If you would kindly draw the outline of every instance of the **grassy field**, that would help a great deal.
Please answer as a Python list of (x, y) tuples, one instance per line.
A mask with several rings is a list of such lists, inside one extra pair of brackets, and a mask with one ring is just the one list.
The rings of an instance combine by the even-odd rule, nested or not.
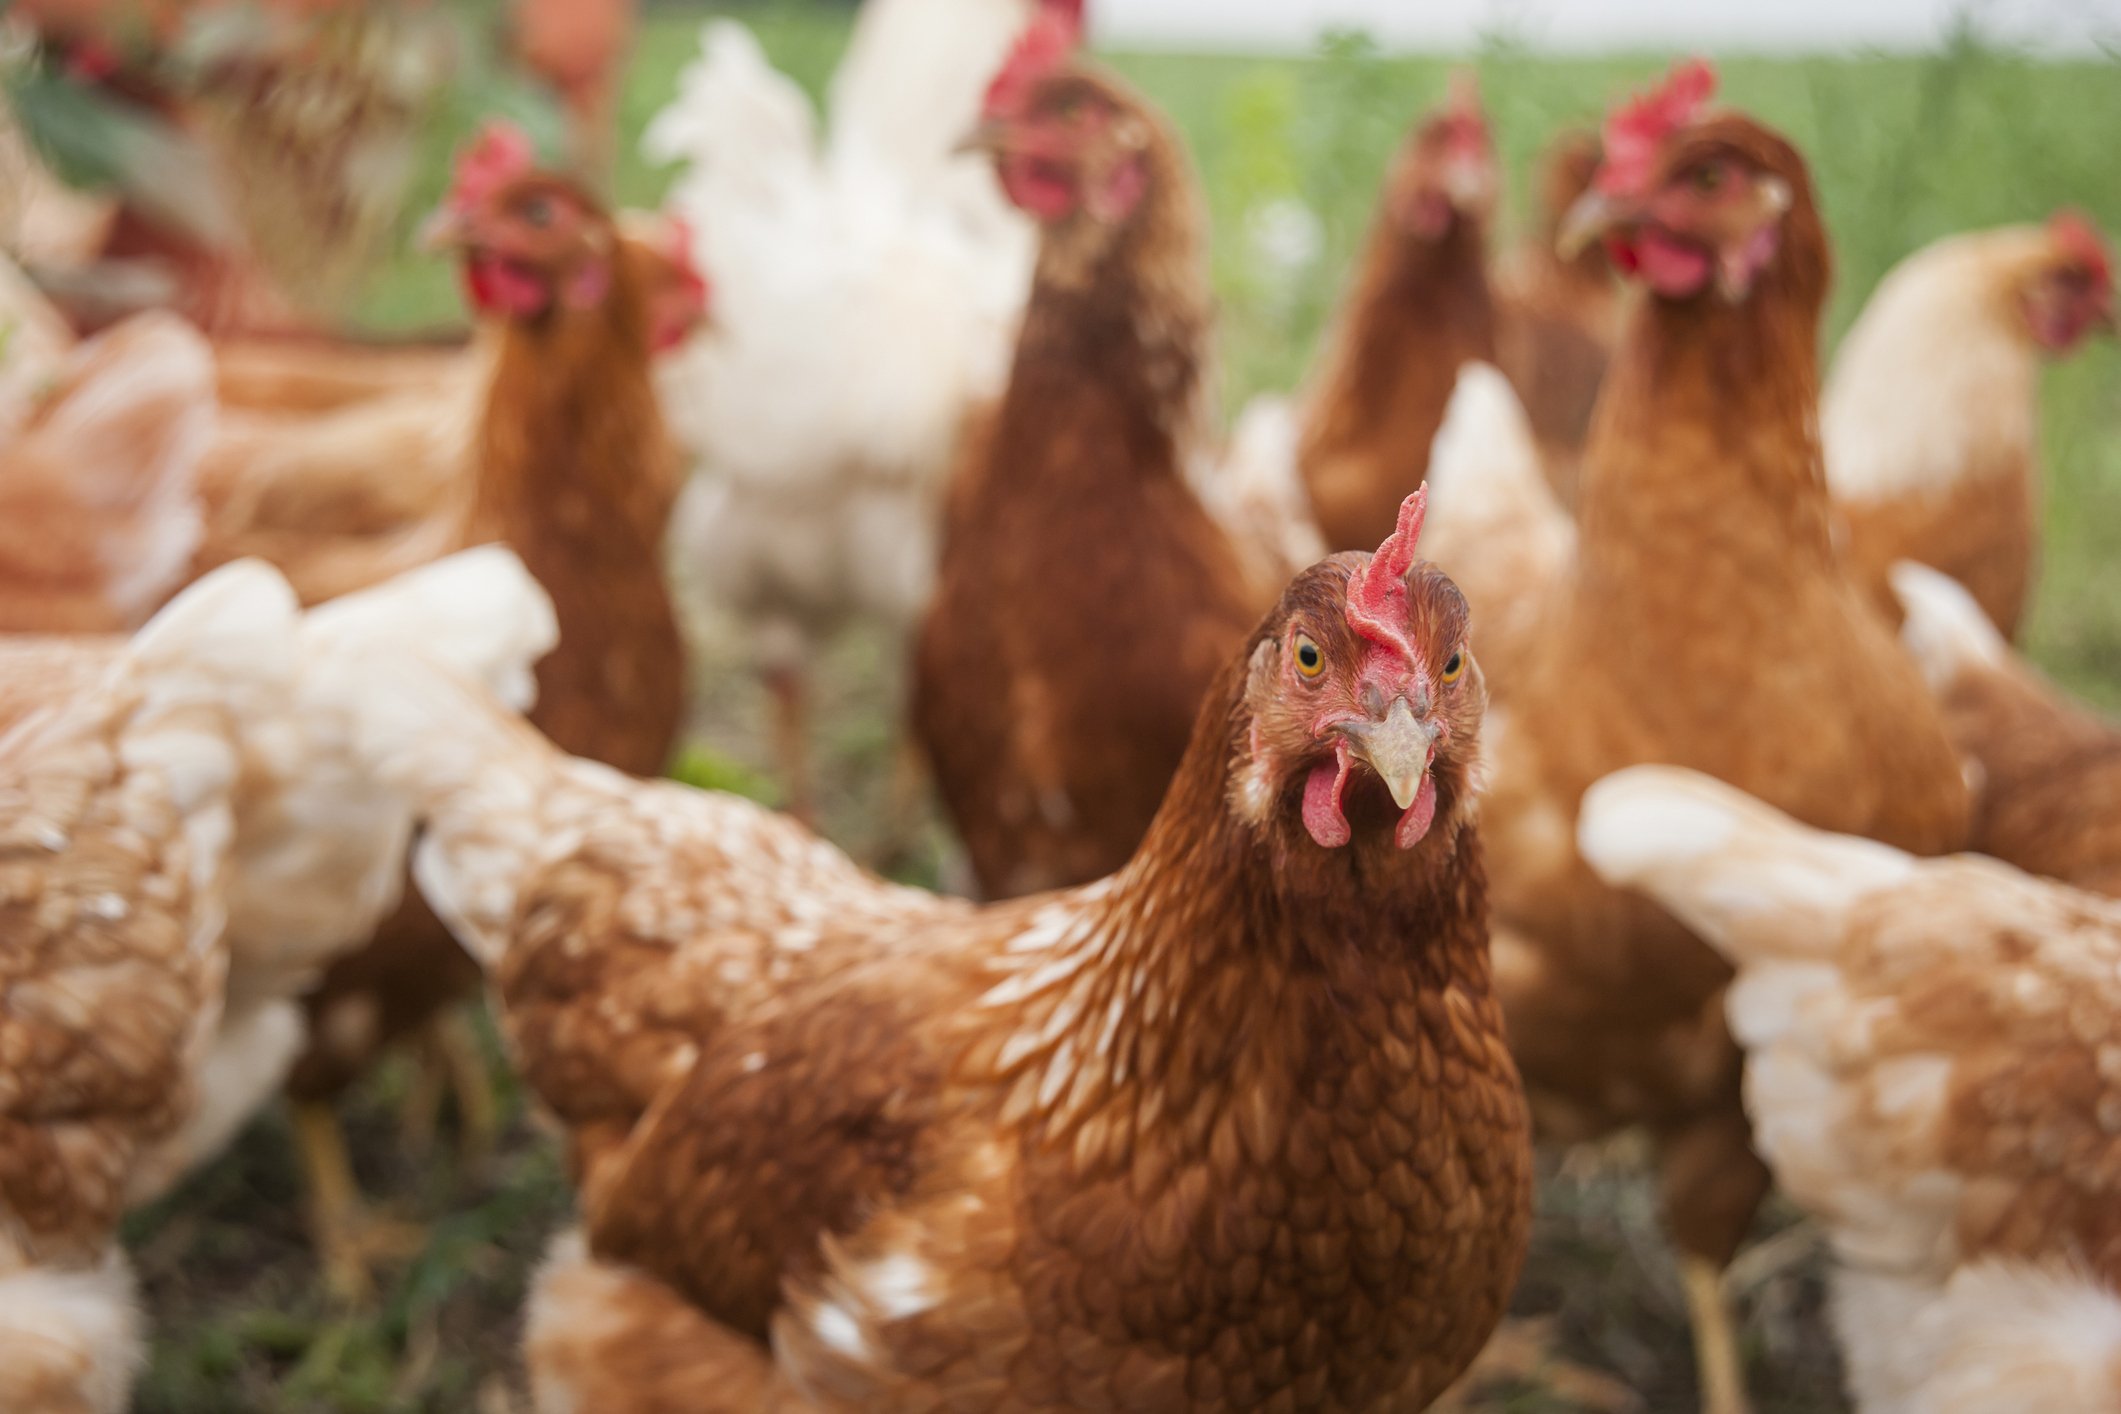
[[(396, 1213), (431, 1224), (428, 1249), (385, 1282), (372, 1311), (336, 1311), (321, 1297), (304, 1240), (286, 1123), (276, 1114), (261, 1120), (230, 1155), (128, 1228), (158, 1331), (138, 1405), (144, 1414), (517, 1410), (516, 1319), (528, 1270), (568, 1204), (555, 1152), (526, 1116), (504, 1067), (495, 1068), (512, 1121), (501, 1150), (472, 1167), (459, 1163), (447, 1136), (424, 1146), (400, 1134), (395, 1113), (408, 1079), (403, 1065), (387, 1068), (356, 1096), (349, 1111), (363, 1180)], [(1839, 254), (1831, 330), (1843, 330), (1879, 275), (1909, 250), (1948, 231), (2040, 216), (2070, 201), (2121, 227), (2121, 64), (2037, 65), (1968, 44), (1926, 61), (1867, 57), (1725, 63), (1726, 96), (1786, 129), (1809, 153)], [(1187, 137), (1212, 199), (1226, 407), (1298, 381), (1367, 215), (1383, 160), (1411, 117), (1442, 91), (1443, 62), (1379, 58), (1351, 37), (1307, 61), (1116, 54), (1109, 58), (1170, 110)], [(1549, 1319), (1567, 1357), (1618, 1375), (1654, 1410), (1690, 1408), (1693, 1392), (1679, 1284), (1630, 1154), (1572, 1157), (1543, 1187), (1538, 1237), (1517, 1308)], [(2050, 372), (2042, 392), (2050, 502), (2047, 572), (2030, 639), (2036, 656), (2072, 688), (2121, 707), (2121, 561), (2110, 552), (2121, 517), (2121, 356), (2105, 344)], [(1777, 1210), (1737, 1272), (1754, 1389), (1765, 1414), (1840, 1410), (1837, 1367), (1822, 1320), (1818, 1244), (1810, 1227)], [(848, 641), (822, 664), (821, 754), (827, 831), (864, 857), (876, 855), (900, 667), (879, 643)], [(1474, 56), (1507, 164), (1520, 186), (1531, 155), (1559, 125), (1592, 121), (1611, 98), (1659, 71), (1663, 57), (1557, 62), (1496, 41)], [(759, 784), (766, 766), (759, 695), (743, 672), (740, 643), (711, 644), (699, 671), (699, 768), (721, 783)], [(663, 8), (648, 19), (625, 104), (628, 143), (671, 92), (702, 11)], [(774, 60), (815, 94), (829, 75), (844, 37), (844, 19), (803, 10), (746, 11)], [(411, 259), (386, 271), (360, 313), (376, 325), (428, 324), (455, 314), (449, 272)], [(1258, 214), (1293, 200), (1315, 213), (1323, 238), (1317, 259), (1293, 272), (1259, 257)], [(1551, 1393), (1503, 1390), (1480, 1407), (1529, 1413), (1578, 1407)], [(467, 100), (434, 127), (433, 195), (447, 150), (477, 116)], [(666, 178), (629, 157), (620, 178), (627, 202), (652, 203)], [(943, 840), (939, 826), (901, 872), (929, 881)]]

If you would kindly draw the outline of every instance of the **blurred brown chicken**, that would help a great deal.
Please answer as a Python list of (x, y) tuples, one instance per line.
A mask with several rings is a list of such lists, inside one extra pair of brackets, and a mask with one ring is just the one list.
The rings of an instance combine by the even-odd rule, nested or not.
[[(493, 333), (478, 355), (454, 366), (444, 388), (392, 395), (279, 427), (292, 444), (248, 467), (263, 480), (219, 487), (202, 565), (245, 552), (279, 556), (305, 598), (328, 597), (463, 546), (499, 541), (514, 549), (554, 600), (562, 645), (539, 664), (536, 723), (572, 751), (641, 774), (660, 771), (676, 737), (683, 695), (683, 657), (661, 570), (661, 549), (678, 473), (649, 377), (652, 351), (686, 332), (704, 314), (705, 290), (670, 231), (627, 234), (574, 182), (536, 169), (527, 137), (494, 125), (467, 152), (433, 234), (460, 253), (471, 304)], [(310, 1000), (312, 1043), (291, 1084), (317, 1202), (317, 1236), (337, 1287), (359, 1290), (368, 1258), (393, 1245), (391, 1231), (357, 1213), (351, 1172), (327, 1102), (393, 1039), (419, 1030), (476, 987), (477, 973), (426, 909), (411, 899), (370, 947), (339, 962)], [(414, 514), (374, 505), (375, 457), (423, 439), (444, 439), (449, 455), (428, 454), (397, 473)], [(458, 1099), (474, 1132), (485, 1124), (483, 1081), (458, 1063)], [(354, 534), (363, 515), (382, 511), (384, 534)], [(347, 446), (344, 426), (365, 427), (369, 440)], [(436, 1041), (461, 1059), (462, 1044)]]
[(1039, 258), (1007, 391), (956, 473), (937, 587), (917, 643), (913, 723), (986, 896), (1006, 897), (1093, 879), (1119, 867), (1138, 845), (1184, 752), (1203, 693), (1260, 606), (1233, 544), (1188, 487), (1182, 466), (1203, 435), (1204, 362), (1210, 333), (1200, 198), (1175, 134), (1146, 100), (1104, 70), (1068, 59), (1073, 19), (1051, 10), (1037, 20), (994, 84), (980, 140), (992, 149), (1004, 191), (1042, 224)]
[(1459, 73), (1444, 104), (1410, 133), (1388, 172), (1371, 230), (1303, 402), (1297, 458), (1319, 528), (1330, 550), (1369, 547), (1390, 531), (1401, 499), (1423, 483), (1430, 448), (1464, 362), (1496, 359), (1495, 313), (1485, 270), (1485, 235), (1498, 185), (1489, 131), (1472, 76)]

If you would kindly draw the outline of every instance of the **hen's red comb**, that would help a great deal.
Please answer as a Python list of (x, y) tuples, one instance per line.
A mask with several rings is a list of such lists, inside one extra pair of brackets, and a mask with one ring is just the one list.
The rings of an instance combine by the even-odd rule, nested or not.
[(1485, 148), (1488, 143), (1488, 127), (1477, 76), (1471, 69), (1460, 68), (1453, 71), (1448, 82), (1446, 97), (1438, 115), (1448, 140), (1454, 145)]
[(1063, 66), (1076, 47), (1080, 34), (1081, 0), (1056, 0), (1043, 6), (1028, 23), (988, 87), (982, 104), (985, 116), (1010, 116), (1022, 111), (1036, 83)]
[(537, 152), (528, 134), (513, 122), (493, 118), (483, 125), (471, 144), (460, 153), (455, 163), (453, 182), (445, 204), (460, 210), (480, 203), (505, 184), (534, 170)]
[(2111, 252), (2097, 227), (2086, 214), (2075, 208), (2064, 208), (2055, 212), (2048, 222), (2049, 236), (2057, 252), (2074, 263), (2083, 265), (2097, 282), (2110, 286), (2113, 277)]
[(1612, 194), (1635, 194), (1646, 186), (1654, 173), (1659, 150), (1672, 135), (1694, 121), (1717, 88), (1717, 73), (1705, 59), (1679, 61), (1661, 85), (1622, 104), (1610, 114), (1603, 128), (1604, 161), (1594, 182), (1598, 189)]
[(1411, 655), (1412, 647), (1408, 634), (1410, 598), (1406, 577), (1415, 561), (1418, 541), (1426, 510), (1426, 484), (1403, 500), (1395, 528), (1367, 563), (1350, 577), (1345, 614), (1350, 625), (1363, 637)]

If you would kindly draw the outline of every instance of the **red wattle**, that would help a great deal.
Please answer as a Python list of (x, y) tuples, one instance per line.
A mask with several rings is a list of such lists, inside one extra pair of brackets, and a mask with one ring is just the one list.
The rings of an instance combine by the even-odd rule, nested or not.
[(1433, 823), (1436, 806), (1435, 776), (1431, 773), (1424, 776), (1415, 800), (1402, 815), (1395, 832), (1395, 844), (1402, 849), (1408, 849), (1425, 837)]
[(1306, 780), (1303, 807), (1303, 817), (1306, 828), (1316, 843), (1325, 848), (1336, 848), (1346, 845), (1352, 837), (1352, 831), (1342, 809), (1341, 800), (1349, 773), (1349, 751), (1344, 743), (1337, 747), (1335, 762), (1322, 762), (1313, 768)]

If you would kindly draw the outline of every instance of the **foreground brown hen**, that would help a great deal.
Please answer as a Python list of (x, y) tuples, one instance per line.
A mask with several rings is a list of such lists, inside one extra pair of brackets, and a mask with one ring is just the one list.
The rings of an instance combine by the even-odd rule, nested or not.
[(1107, 73), (1067, 60), (1073, 22), (1055, 11), (1038, 18), (992, 89), (981, 141), (994, 148), (1003, 188), (1043, 226), (1034, 283), (1005, 397), (958, 469), (937, 586), (917, 644), (912, 705), (915, 728), (986, 897), (1005, 897), (1095, 879), (1124, 863), (1140, 840), (1183, 753), (1201, 697), (1262, 606), (1229, 539), (1188, 488), (1182, 466), (1200, 444), (1209, 315), (1200, 203), (1175, 134), (1147, 102)]
[(1830, 273), (1826, 241), (1803, 160), (1787, 141), (1744, 115), (1707, 108), (1714, 74), (1694, 64), (1608, 122), (1601, 177), (1571, 216), (1575, 235), (1607, 238), (1646, 287), (1609, 372), (1583, 460), (1577, 550), (1546, 608), (1497, 733), (1495, 782), (1486, 807), (1498, 915), (1497, 976), (1516, 1053), (1542, 1124), (1569, 1138), (1639, 1123), (1657, 1139), (1664, 1207), (1685, 1264), (1709, 1407), (1742, 1409), (1743, 1385), (1717, 1282), (1768, 1186), (1739, 1101), (1739, 1055), (1720, 1014), (1730, 966), (1664, 911), (1600, 883), (1579, 857), (1571, 837), (1581, 795), (1595, 779), (1626, 764), (1668, 761), (1714, 774), (1812, 823), (1934, 854), (1964, 843), (1969, 807), (1957, 761), (1919, 675), (1837, 563), (1816, 427), (1818, 323)]
[(583, 1413), (793, 1409), (1420, 1410), (1468, 1362), (1500, 1315), (1528, 1234), (1527, 1120), (1490, 991), (1473, 783), (1484, 694), (1457, 589), (1414, 555), (1420, 504), (1376, 556), (1339, 555), (1306, 571), (1222, 666), (1169, 795), (1136, 856), (1115, 876), (1071, 891), (980, 907), (878, 882), (796, 824), (738, 798), (629, 779), (568, 757), (469, 691), (420, 664), (379, 665), (368, 739), (383, 778), (402, 785), (428, 821), (418, 873), (434, 904), (493, 973), (523, 1075), (569, 1131), (586, 1241), (565, 1243), (532, 1297), (528, 1356), (543, 1405)]
[(1297, 459), (1320, 531), (1330, 549), (1363, 549), (1390, 531), (1400, 500), (1423, 482), (1430, 448), (1464, 362), (1496, 359), (1495, 312), (1485, 271), (1485, 231), (1496, 191), (1494, 160), (1485, 118), (1470, 74), (1459, 74), (1447, 101), (1409, 134), (1388, 175), (1367, 241), (1305, 399)]

